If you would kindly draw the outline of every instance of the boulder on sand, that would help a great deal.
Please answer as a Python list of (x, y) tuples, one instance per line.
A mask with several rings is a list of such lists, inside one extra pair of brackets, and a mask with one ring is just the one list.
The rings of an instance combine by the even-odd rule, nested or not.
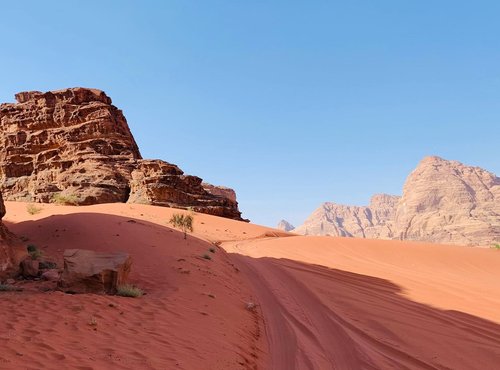
[(126, 283), (131, 269), (131, 258), (129, 254), (123, 252), (103, 253), (88, 250), (76, 249), (69, 249), (64, 251), (64, 269), (59, 282), (59, 287), (66, 291), (74, 293), (103, 293), (112, 294), (116, 293), (117, 287)]

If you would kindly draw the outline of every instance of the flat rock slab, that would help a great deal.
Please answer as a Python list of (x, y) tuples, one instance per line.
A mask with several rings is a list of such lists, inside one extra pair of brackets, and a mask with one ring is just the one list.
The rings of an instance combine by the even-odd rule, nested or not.
[(126, 283), (131, 269), (132, 260), (129, 254), (123, 252), (103, 253), (89, 250), (75, 249), (69, 249), (64, 251), (64, 269), (59, 282), (59, 286), (61, 289), (75, 293), (103, 293), (112, 294), (116, 293), (117, 287)]

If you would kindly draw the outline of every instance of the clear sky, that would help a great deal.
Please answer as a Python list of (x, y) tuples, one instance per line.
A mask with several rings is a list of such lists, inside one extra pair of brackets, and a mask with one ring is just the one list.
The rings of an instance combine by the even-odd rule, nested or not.
[(273, 225), (283, 217), (298, 225), (323, 201), (365, 205), (373, 192), (400, 193), (406, 176), (425, 155), (437, 155), (486, 168), (499, 175), (500, 167), (500, 1), (372, 0), (326, 1), (304, 0), (102, 1), (12, 1), (1, 2), (0, 102), (12, 101), (16, 91), (47, 90), (79, 86), (103, 89), (124, 112), (144, 158), (160, 158), (179, 165), (185, 172), (199, 176), (212, 183), (235, 188), (242, 212), (254, 222)]

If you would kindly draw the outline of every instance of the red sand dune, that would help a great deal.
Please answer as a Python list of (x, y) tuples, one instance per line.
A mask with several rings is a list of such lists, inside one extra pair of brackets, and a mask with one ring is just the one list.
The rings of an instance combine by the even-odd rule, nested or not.
[[(59, 259), (65, 248), (82, 248), (106, 251), (121, 250), (129, 252), (134, 260), (132, 281), (148, 293), (139, 299), (92, 295), (68, 295), (58, 292), (41, 293), (33, 289), (18, 293), (0, 293), (0, 369), (34, 368), (127, 369), (423, 369), (499, 369), (500, 360), (500, 251), (415, 243), (298, 236), (255, 225), (199, 214), (195, 215), (195, 233), (184, 242), (181, 233), (172, 230), (166, 222), (177, 210), (141, 205), (116, 204), (85, 207), (67, 207), (44, 205), (41, 214), (32, 216), (27, 213), (26, 204), (7, 202), (7, 225), (16, 233), (27, 237), (47, 254)], [(202, 260), (201, 255), (214, 245), (209, 242), (219, 242), (230, 254), (218, 247), (212, 261)], [(256, 302), (259, 308), (254, 312), (244, 309), (247, 302)], [(94, 319), (98, 326), (88, 325)]]
[(241, 269), (253, 284), (266, 321), (266, 330), (271, 349), (270, 369), (500, 369), (500, 252), (493, 250), (404, 242), (358, 239), (296, 236), (291, 238), (284, 238), (227, 243), (223, 246), (229, 251), (233, 251)]
[[(244, 309), (247, 302), (255, 300), (248, 284), (235, 269), (224, 250), (217, 248), (211, 262), (200, 257), (215, 245), (191, 236), (185, 241), (182, 234), (167, 227), (168, 220), (175, 210), (149, 206), (118, 204), (83, 207), (68, 207), (44, 205), (41, 214), (32, 216), (27, 213), (25, 203), (5, 202), (9, 215), (5, 219), (7, 226), (18, 235), (27, 237), (45, 253), (61, 261), (62, 251), (67, 248), (81, 248), (102, 251), (119, 250), (129, 252), (133, 258), (131, 281), (145, 290), (148, 294), (138, 299), (93, 295), (70, 295), (59, 292), (40, 292), (0, 293), (0, 369), (66, 369), (244, 369), (263, 368), (265, 343), (257, 314)], [(211, 220), (214, 233), (236, 237), (228, 231), (227, 220), (199, 214), (195, 219), (195, 226), (201, 233), (204, 229), (203, 220)], [(90, 325), (92, 320), (96, 320), (97, 326)], [(248, 225), (249, 234), (255, 229)]]

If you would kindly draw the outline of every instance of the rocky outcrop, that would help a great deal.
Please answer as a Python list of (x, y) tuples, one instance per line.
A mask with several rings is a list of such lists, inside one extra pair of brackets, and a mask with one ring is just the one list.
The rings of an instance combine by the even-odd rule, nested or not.
[(231, 197), (225, 197), (224, 195), (214, 194), (207, 192), (202, 184), (202, 179), (198, 177), (186, 175), (176, 166), (160, 160), (138, 160), (136, 166), (132, 172), (130, 184), (130, 194), (128, 202), (135, 203), (151, 204), (161, 206), (180, 208), (190, 208), (196, 211), (223, 217), (237, 219), (241, 219), (241, 214), (238, 209), (238, 204), (234, 192), (230, 189), (227, 190), (232, 192)]
[(288, 232), (289, 232), (295, 229), (295, 228), (292, 224), (285, 220), (281, 220), (277, 225), (276, 229), (282, 230)]
[(299, 227), (293, 231), (297, 233), (307, 235), (321, 235), (372, 238), (383, 238), (387, 239), (392, 238), (394, 234), (393, 219), (396, 211), (396, 207), (399, 197), (385, 194), (378, 194), (373, 196), (369, 206), (351, 206), (341, 205), (334, 203), (324, 203)]
[(26, 250), (7, 229), (1, 221), (6, 212), (1, 193), (0, 195), (0, 281), (6, 278), (17, 274), (19, 270), (19, 263), (27, 254)]
[(64, 250), (64, 269), (58, 284), (61, 289), (75, 293), (105, 293), (112, 294), (116, 293), (118, 287), (126, 284), (131, 268), (132, 260), (128, 254), (119, 252), (111, 253), (100, 253), (88, 250), (74, 249)]
[(500, 242), (500, 178), (493, 174), (481, 168), (468, 166), (456, 161), (450, 161), (437, 157), (426, 157), (408, 177), (403, 189), (403, 195), (397, 209), (395, 221), (397, 231), (396, 238), (404, 240), (420, 240), (443, 243), (471, 245), (489, 245)]
[(55, 196), (72, 198), (79, 205), (115, 202), (136, 202), (182, 208), (192, 207), (197, 211), (241, 220), (234, 192), (229, 189), (216, 193), (207, 190), (199, 177), (186, 175), (176, 166), (160, 160), (143, 160), (122, 111), (112, 105), (111, 99), (101, 90), (79, 88), (47, 92), (23, 92), (16, 95), (17, 103), (0, 103), (0, 184), (6, 199), (36, 202), (50, 202)]
[(235, 203), (237, 203), (235, 191), (233, 189), (222, 186), (217, 186), (207, 183), (203, 182), (202, 185), (203, 189), (209, 193), (213, 195), (225, 198)]
[(422, 160), (418, 166), (407, 178), (401, 198), (387, 195), (377, 195), (373, 197), (369, 207), (356, 207), (325, 203), (308, 218), (305, 223), (293, 231), (302, 234), (344, 236), (390, 239), (413, 240), (463, 245), (488, 246), (500, 242), (500, 178), (481, 168), (468, 166), (456, 161), (450, 161), (437, 157), (427, 157)]

